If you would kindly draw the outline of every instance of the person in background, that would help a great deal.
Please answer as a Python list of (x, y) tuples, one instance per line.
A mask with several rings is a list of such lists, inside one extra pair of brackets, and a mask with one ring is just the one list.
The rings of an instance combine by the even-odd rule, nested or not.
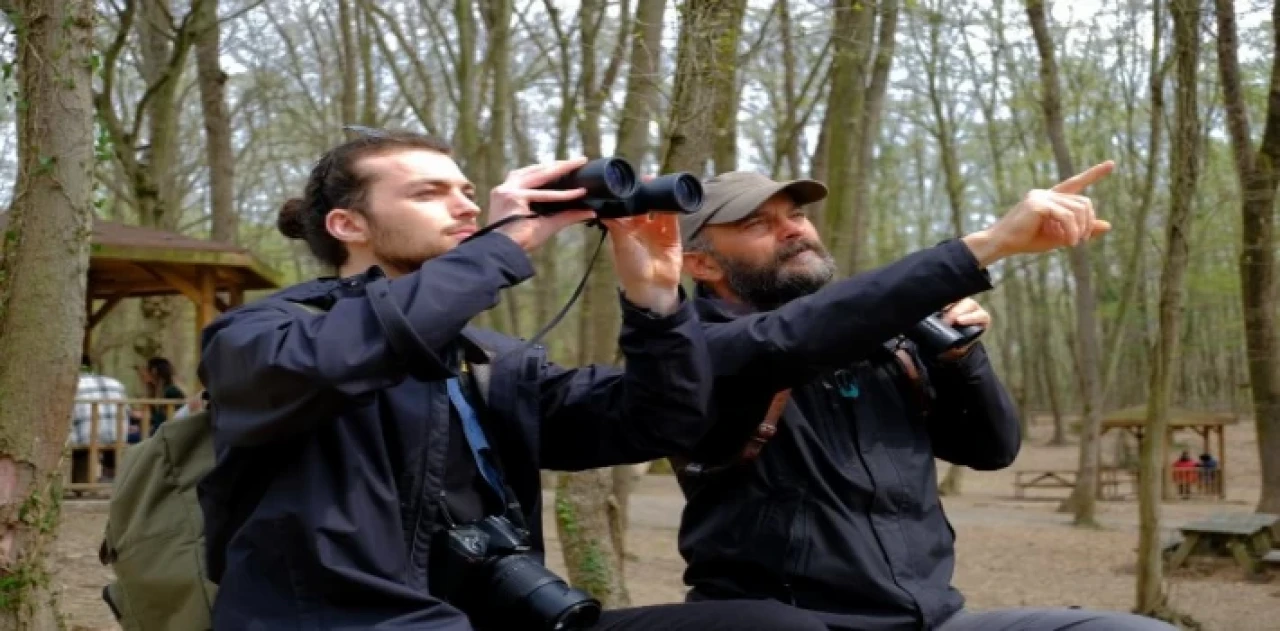
[[(150, 358), (145, 366), (136, 366), (139, 377), (145, 387), (145, 398), (154, 399), (170, 399), (182, 401), (187, 398), (182, 388), (177, 384), (172, 363), (166, 358), (157, 356)], [(165, 405), (150, 405), (150, 433), (152, 434), (167, 420), (169, 415)], [(132, 417), (140, 423), (141, 419), (141, 411)], [(131, 439), (130, 442), (138, 442)]]
[(1197, 477), (1197, 462), (1193, 460), (1188, 451), (1184, 450), (1179, 457), (1173, 464), (1173, 477), (1178, 489), (1179, 496), (1183, 499), (1188, 499), (1191, 494), (1192, 485), (1194, 484)]

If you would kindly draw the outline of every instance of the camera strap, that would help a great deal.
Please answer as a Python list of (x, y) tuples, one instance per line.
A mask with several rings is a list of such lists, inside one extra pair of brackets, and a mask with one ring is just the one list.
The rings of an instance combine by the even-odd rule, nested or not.
[(496, 494), (504, 508), (507, 506), (506, 486), (501, 474), (491, 460), (492, 452), (475, 410), (465, 398), (458, 378), (454, 377), (446, 381), (449, 397), (454, 409), (458, 412), (466, 439), (479, 472)]

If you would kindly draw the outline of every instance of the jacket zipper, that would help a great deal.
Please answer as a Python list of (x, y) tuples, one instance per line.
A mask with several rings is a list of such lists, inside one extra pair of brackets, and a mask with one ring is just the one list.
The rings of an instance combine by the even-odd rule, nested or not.
[[(414, 515), (413, 526), (406, 535), (407, 565), (412, 573), (414, 554), (418, 536), (422, 530), (423, 516), (431, 502), (438, 502), (440, 510), (446, 511), (445, 497), (446, 493), (445, 489), (441, 488), (435, 497), (428, 497), (421, 489), (427, 485), (430, 466), (430, 450), (432, 443), (429, 439), (423, 449), (421, 470), (419, 478), (419, 486), (415, 493), (419, 497)], [(451, 417), (444, 425), (442, 432), (446, 447), (446, 462), (448, 456), (447, 442), (450, 436)], [(428, 408), (435, 395), (434, 390), (428, 400)]]

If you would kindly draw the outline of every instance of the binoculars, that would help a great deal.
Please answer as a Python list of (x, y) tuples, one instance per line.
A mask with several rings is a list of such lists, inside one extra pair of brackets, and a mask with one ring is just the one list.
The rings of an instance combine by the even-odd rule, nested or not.
[(588, 208), (595, 211), (598, 218), (613, 219), (646, 214), (650, 212), (671, 212), (687, 214), (698, 211), (703, 201), (703, 189), (698, 179), (689, 173), (678, 173), (661, 176), (647, 182), (639, 181), (632, 166), (624, 159), (613, 157), (593, 160), (579, 168), (538, 188), (546, 190), (570, 190), (580, 188), (587, 189), (583, 198), (562, 202), (532, 202), (529, 208), (538, 215), (547, 215), (568, 210)]
[(914, 342), (923, 354), (935, 357), (951, 350), (970, 344), (984, 333), (985, 329), (977, 325), (951, 327), (941, 319), (941, 313), (935, 313), (920, 321), (904, 334)]

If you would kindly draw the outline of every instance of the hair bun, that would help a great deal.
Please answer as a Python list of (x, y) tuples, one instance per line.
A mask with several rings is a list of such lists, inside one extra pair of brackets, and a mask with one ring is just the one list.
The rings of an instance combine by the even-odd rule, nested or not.
[(303, 199), (293, 198), (285, 202), (279, 210), (277, 225), (278, 230), (286, 237), (292, 239), (303, 239), (305, 235), (305, 225), (303, 220), (304, 208)]

